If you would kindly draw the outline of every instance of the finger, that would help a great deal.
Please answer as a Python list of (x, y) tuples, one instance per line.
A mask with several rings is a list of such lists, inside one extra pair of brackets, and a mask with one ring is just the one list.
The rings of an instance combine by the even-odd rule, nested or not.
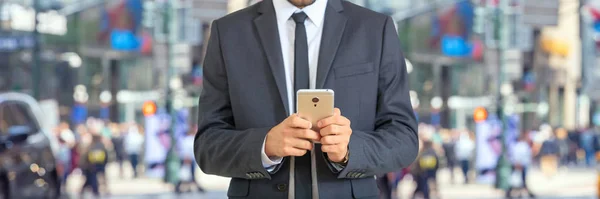
[(343, 136), (337, 135), (329, 135), (331, 136), (326, 136), (321, 138), (320, 142), (324, 145), (334, 145), (339, 144), (343, 142), (344, 142), (345, 138)]
[(335, 115), (323, 119), (318, 122), (318, 126), (319, 128), (323, 128), (333, 124), (341, 125), (342, 126), (348, 126), (350, 125), (350, 121), (346, 118), (340, 115)]
[(311, 150), (313, 149), (313, 145), (310, 141), (302, 139), (295, 139), (292, 144), (293, 147), (298, 149), (305, 150)]
[(285, 147), (287, 148), (283, 148), (283, 152), (285, 155), (286, 156), (302, 156), (306, 154), (307, 150), (298, 149), (293, 147)]
[(310, 129), (295, 129), (294, 132), (293, 136), (296, 138), (307, 140), (319, 141), (321, 139), (321, 135), (318, 133)]
[(296, 114), (294, 114), (288, 118), (288, 126), (294, 128), (310, 129), (312, 126), (311, 122), (300, 117)]
[(340, 147), (337, 145), (327, 145), (323, 144), (321, 147), (321, 150), (326, 153), (339, 153), (340, 151), (339, 152)]
[(347, 126), (342, 126), (334, 124), (332, 125), (330, 125), (320, 130), (320, 134), (322, 137), (334, 135), (344, 135), (349, 134), (351, 133), (351, 129)]
[(334, 116), (341, 116), (341, 110), (338, 108), (334, 108)]

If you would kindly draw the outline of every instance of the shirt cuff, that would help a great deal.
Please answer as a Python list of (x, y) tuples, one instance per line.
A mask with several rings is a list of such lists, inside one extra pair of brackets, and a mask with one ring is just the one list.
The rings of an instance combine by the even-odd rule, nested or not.
[(261, 159), (263, 167), (269, 172), (272, 172), (275, 168), (275, 166), (281, 164), (283, 159), (281, 157), (273, 159), (268, 157), (265, 152), (265, 147), (266, 137), (263, 143), (261, 151)]
[(323, 155), (323, 157), (327, 163), (327, 165), (333, 173), (338, 173), (345, 169), (346, 167), (345, 165), (338, 163), (333, 162), (328, 158), (327, 153), (322, 153)]
[(338, 171), (336, 172), (341, 172), (345, 167), (344, 165), (337, 163), (331, 162), (331, 166), (336, 170)]

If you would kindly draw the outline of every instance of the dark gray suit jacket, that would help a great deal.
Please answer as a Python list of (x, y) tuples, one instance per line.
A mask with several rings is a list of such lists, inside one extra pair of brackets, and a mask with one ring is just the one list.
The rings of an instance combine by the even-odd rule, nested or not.
[[(398, 170), (410, 164), (416, 157), (418, 150), (416, 123), (409, 97), (408, 78), (397, 32), (391, 18), (345, 1), (329, 0), (326, 10), (322, 41), (318, 63), (317, 88), (333, 89), (335, 93), (335, 104), (352, 123), (353, 132), (349, 145), (349, 162), (341, 172), (331, 168), (323, 155), (317, 158), (320, 199), (377, 198), (378, 192), (374, 178), (375, 175)], [(232, 177), (227, 195), (231, 198), (253, 198), (260, 199), (287, 198), (289, 171), (289, 158), (285, 159), (280, 168), (271, 174), (263, 167), (261, 161), (262, 144), (268, 131), (289, 116), (282, 55), (272, 0), (265, 0), (250, 7), (228, 15), (213, 22), (204, 65), (204, 89), (200, 99), (200, 125), (195, 141), (196, 159), (204, 173)], [(296, 159), (296, 199), (310, 198), (310, 159), (301, 157)], [(317, 146), (317, 154), (324, 154)]]

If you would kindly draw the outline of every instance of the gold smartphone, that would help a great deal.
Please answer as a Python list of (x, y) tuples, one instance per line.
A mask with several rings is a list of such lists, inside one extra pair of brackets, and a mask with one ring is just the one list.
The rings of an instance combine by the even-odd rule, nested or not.
[(297, 112), (300, 117), (305, 119), (311, 122), (314, 130), (318, 130), (317, 124), (319, 120), (332, 116), (334, 113), (334, 91), (329, 89), (302, 89), (297, 91), (297, 97), (296, 102)]

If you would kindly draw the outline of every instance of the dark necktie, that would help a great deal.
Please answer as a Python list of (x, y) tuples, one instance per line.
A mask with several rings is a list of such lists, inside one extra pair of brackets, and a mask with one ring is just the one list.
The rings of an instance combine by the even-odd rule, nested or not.
[[(296, 24), (295, 32), (294, 65), (294, 96), (296, 96), (296, 92), (300, 89), (309, 89), (309, 69), (308, 46), (306, 28), (304, 23), (308, 16), (304, 12), (300, 12), (292, 15), (292, 17)], [(296, 99), (296, 97), (293, 98)]]
[[(292, 17), (296, 24), (295, 32), (294, 55), (294, 101), (296, 101), (296, 92), (300, 89), (310, 89), (309, 80), (309, 69), (308, 46), (306, 28), (304, 23), (308, 16), (303, 12), (292, 14)], [(290, 162), (290, 179), (289, 184), (290, 188), (288, 194), (288, 199), (292, 199), (296, 198), (296, 177), (306, 179), (307, 176), (302, 175), (300, 176), (296, 176), (296, 158), (302, 163), (310, 162), (310, 171), (311, 187), (305, 187), (308, 185), (300, 183), (298, 188), (300, 188), (298, 198), (307, 198), (306, 195), (309, 189), (311, 194), (311, 199), (319, 199), (318, 191), (316, 167), (315, 150), (310, 151), (310, 157), (307, 155), (301, 157), (291, 157)], [(306, 172), (307, 167), (299, 165), (298, 171), (302, 173)], [(304, 180), (300, 180), (302, 183)]]

